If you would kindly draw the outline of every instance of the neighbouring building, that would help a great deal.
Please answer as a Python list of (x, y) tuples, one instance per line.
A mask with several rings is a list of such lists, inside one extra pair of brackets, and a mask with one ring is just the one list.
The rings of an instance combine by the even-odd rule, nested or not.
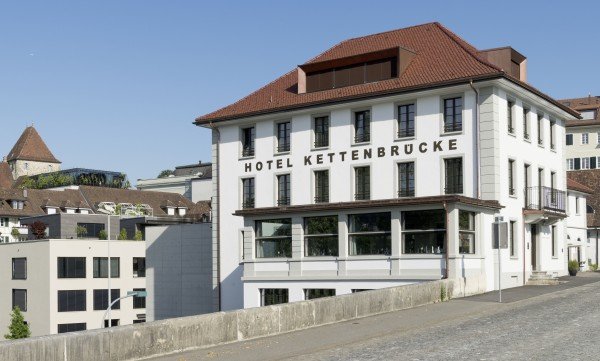
[[(45, 239), (13, 243), (0, 243), (0, 289), (2, 293), (0, 300), (0, 329), (6, 330), (10, 322), (10, 310), (17, 305), (22, 310), (25, 320), (29, 325), (33, 336), (37, 336), (105, 327), (108, 327), (108, 320), (104, 321), (103, 317), (109, 303), (109, 299), (113, 300), (126, 295), (128, 291), (142, 291), (146, 289), (145, 272), (145, 242), (114, 240), (110, 242), (110, 285), (111, 293), (109, 297), (108, 264), (108, 245), (106, 241), (87, 239)], [(144, 322), (146, 315), (145, 297), (125, 298), (113, 306), (111, 313), (111, 326)]]
[(600, 206), (600, 169), (591, 169), (589, 170), (581, 170), (569, 171), (567, 174), (570, 179), (579, 183), (591, 189), (591, 193), (587, 195), (585, 210), (582, 209), (581, 212), (586, 214), (587, 222), (586, 221), (587, 233), (586, 239), (587, 243), (587, 256), (581, 259), (589, 264), (600, 264), (599, 252), (600, 232)]
[(166, 192), (171, 192), (180, 194), (194, 202), (205, 201), (210, 201), (212, 194), (212, 167), (211, 163), (200, 163), (175, 167), (173, 174), (164, 177), (149, 179), (138, 179), (136, 186), (137, 189), (146, 191), (148, 190)]
[(30, 176), (60, 170), (61, 162), (54, 156), (33, 126), (29, 126), (24, 131), (8, 154), (6, 159), (11, 170), (13, 179), (16, 179), (22, 176)]
[(567, 210), (568, 217), (566, 219), (567, 234), (566, 236), (567, 260), (577, 260), (580, 264), (582, 270), (588, 270), (591, 263), (597, 263), (596, 247), (591, 242), (588, 236), (587, 198), (593, 194), (594, 190), (568, 177), (567, 182), (568, 189)]
[(580, 114), (526, 83), (527, 58), (510, 47), (479, 50), (437, 22), (343, 41), (235, 103), (196, 119), (196, 124), (213, 130), (213, 247), (218, 268), (214, 270), (215, 287), (220, 287), (219, 309), (224, 310), (273, 304), (445, 278), (456, 279), (466, 293), (498, 289), (498, 251), (492, 248), (492, 224), (498, 215), (508, 223), (508, 249), (501, 250), (503, 287), (523, 286), (532, 275), (558, 276), (567, 274), (567, 182), (564, 164), (565, 122), (576, 122)]
[(560, 102), (569, 107), (577, 111), (581, 114), (581, 119), (575, 119), (566, 122), (566, 134), (565, 138), (566, 142), (565, 152), (566, 166), (568, 171), (579, 170), (587, 170), (600, 168), (600, 96), (590, 96), (587, 97), (561, 100)]

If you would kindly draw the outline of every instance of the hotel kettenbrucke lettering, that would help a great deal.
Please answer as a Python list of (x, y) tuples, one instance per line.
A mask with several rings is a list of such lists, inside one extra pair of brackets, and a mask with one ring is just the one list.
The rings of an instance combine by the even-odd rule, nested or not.
[[(430, 142), (408, 143), (383, 147), (370, 147), (345, 151), (320, 153), (316, 154), (304, 155), (302, 158), (302, 166), (308, 166), (326, 164), (330, 164), (336, 162), (355, 161), (375, 158), (394, 157), (398, 157), (402, 155), (413, 155), (424, 154), (430, 152), (443, 152), (447, 150), (457, 150), (457, 139), (448, 139), (446, 140), (438, 140)], [(291, 168), (294, 166), (290, 158), (280, 158), (275, 160), (249, 162), (245, 162), (244, 168), (245, 173), (265, 170)]]

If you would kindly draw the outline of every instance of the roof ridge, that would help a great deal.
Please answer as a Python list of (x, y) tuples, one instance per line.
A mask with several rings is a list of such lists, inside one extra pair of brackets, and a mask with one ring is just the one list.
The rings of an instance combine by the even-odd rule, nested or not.
[[(401, 28), (397, 28), (380, 32), (356, 37), (347, 39), (340, 43), (340, 44), (344, 42), (350, 41), (377, 36), (381, 35), (398, 31), (411, 29), (419, 27), (422, 27), (434, 25), (438, 22), (433, 21), (431, 22), (423, 23)], [(330, 50), (332, 49), (327, 49)]]
[(476, 60), (483, 64), (503, 73), (507, 74), (504, 70), (493, 64), (483, 59), (477, 54), (472, 51), (472, 50), (467, 48), (463, 43), (464, 43), (470, 46), (477, 50), (479, 49), (477, 48), (448, 29), (442, 24), (438, 22), (433, 23), (447, 36)]

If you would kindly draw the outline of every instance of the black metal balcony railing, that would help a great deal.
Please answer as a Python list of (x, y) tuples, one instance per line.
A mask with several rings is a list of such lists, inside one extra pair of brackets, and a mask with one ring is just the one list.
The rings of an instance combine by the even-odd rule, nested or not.
[(315, 137), (314, 147), (316, 148), (321, 147), (327, 147), (329, 144), (329, 140), (328, 135), (324, 134), (316, 134)]
[(366, 192), (359, 192), (355, 193), (355, 200), (369, 200), (370, 198), (370, 192), (368, 191), (364, 191)]
[(370, 141), (370, 133), (366, 132), (355, 135), (354, 141), (355, 139), (355, 143), (368, 142)]
[(409, 128), (404, 128), (399, 130), (397, 136), (399, 137), (397, 138), (414, 137), (414, 127), (407, 127)]
[(414, 197), (415, 195), (415, 191), (414, 187), (410, 187), (408, 188), (400, 189), (398, 192), (398, 197)]
[(552, 188), (543, 186), (541, 187), (529, 187), (525, 190), (526, 202), (526, 209), (544, 210), (565, 213), (566, 209), (566, 192)]
[(247, 147), (243, 147), (242, 152), (242, 156), (246, 157), (247, 156), (254, 156), (254, 147), (249, 147), (249, 146)]
[(329, 196), (327, 195), (318, 195), (314, 197), (315, 203), (328, 203), (329, 201)]
[(290, 197), (280, 197), (277, 202), (279, 207), (280, 206), (290, 205)]
[(253, 198), (249, 199), (247, 199), (243, 201), (242, 206), (243, 209), (254, 208), (255, 204), (255, 202)]
[(289, 152), (290, 150), (290, 143), (288, 142), (282, 142), (281, 144), (280, 142), (277, 148), (277, 151), (280, 152)]

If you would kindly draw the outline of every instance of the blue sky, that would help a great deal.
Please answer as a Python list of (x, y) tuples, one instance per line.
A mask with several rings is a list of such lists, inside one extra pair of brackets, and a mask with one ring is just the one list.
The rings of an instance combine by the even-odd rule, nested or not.
[(235, 101), (344, 39), (434, 21), (439, 21), (480, 49), (510, 45), (528, 57), (529, 82), (555, 98), (585, 96), (589, 93), (600, 95), (600, 83), (597, 15), (600, 11), (600, 2), (507, 1), (499, 2), (469, 1), (238, 1), (105, 1), (7, 1), (0, 4), (0, 152), (6, 155), (26, 125), (33, 123), (65, 168), (78, 166), (126, 172), (134, 184), (136, 179), (154, 177), (163, 169), (210, 159), (210, 131), (191, 125), (194, 118)]

